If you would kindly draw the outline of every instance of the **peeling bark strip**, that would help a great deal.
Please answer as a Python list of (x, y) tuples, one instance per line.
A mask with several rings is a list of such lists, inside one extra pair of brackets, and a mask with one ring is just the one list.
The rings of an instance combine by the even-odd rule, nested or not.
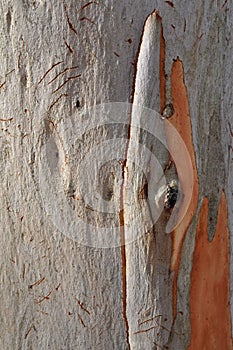
[[(127, 180), (125, 177), (128, 168), (127, 159), (129, 155), (129, 149), (132, 137), (131, 132), (131, 127), (132, 111), (133, 110), (129, 111), (128, 132), (128, 138), (126, 146), (124, 163), (122, 169), (122, 182), (120, 194), (120, 206), (121, 210), (119, 214), (120, 228), (120, 233), (122, 266), (122, 300), (123, 308), (122, 312), (125, 323), (126, 329), (126, 337), (129, 349), (131, 348), (130, 341), (130, 327), (133, 328), (133, 324), (130, 324), (130, 320), (127, 315), (127, 293), (132, 286), (128, 286), (127, 275), (127, 265), (128, 261), (127, 256), (125, 245), (125, 237), (127, 234), (127, 217), (128, 213), (124, 211), (124, 206), (125, 200), (127, 203), (127, 194), (125, 191), (124, 187)], [(157, 11), (154, 11), (146, 18), (139, 45), (138, 51), (136, 55), (134, 67), (135, 67), (135, 72), (132, 87), (131, 102), (144, 106), (151, 107), (149, 104), (151, 102), (142, 99), (142, 95), (140, 90), (139, 92), (137, 86), (138, 75), (140, 75), (143, 70), (139, 62), (139, 56), (141, 51), (141, 47), (143, 40), (143, 38), (146, 34), (145, 33), (150, 25), (152, 26), (156, 21), (159, 17)], [(147, 88), (145, 86), (144, 97), (148, 94), (150, 95)], [(118, 52), (114, 52), (115, 56), (119, 56)]]
[[(135, 217), (141, 217), (143, 225), (135, 227), (135, 231), (139, 227), (142, 237), (133, 243), (126, 246), (126, 258), (127, 268), (126, 272), (127, 284), (127, 317), (129, 325), (129, 341), (132, 349), (155, 349), (154, 342), (162, 347), (167, 343), (171, 332), (172, 322), (172, 284), (173, 276), (170, 272), (171, 240), (171, 236), (165, 234), (168, 217), (164, 211), (157, 222), (153, 224), (153, 216), (154, 204), (147, 201), (136, 204), (133, 210), (129, 203), (133, 203), (132, 193), (126, 189), (124, 195), (124, 223), (125, 237), (129, 233), (128, 228)], [(141, 135), (134, 127), (130, 128), (129, 142), (127, 156), (127, 167), (128, 171), (126, 182), (134, 184), (134, 191), (140, 194), (144, 184), (143, 175), (139, 172), (135, 171), (135, 167), (131, 165), (130, 159), (136, 159), (140, 152), (140, 148), (135, 147), (135, 144), (143, 143), (151, 153), (145, 154), (144, 163), (144, 171), (150, 179), (151, 166), (153, 166), (152, 153), (158, 159), (163, 170), (169, 162), (169, 150), (158, 143), (156, 137), (152, 138), (144, 132), (144, 126), (147, 122), (142, 113), (138, 118), (136, 106), (142, 106), (158, 112), (165, 102), (165, 90), (166, 86), (165, 77), (165, 44), (162, 31), (162, 20), (157, 11), (153, 11), (147, 18), (144, 25), (138, 51), (135, 62), (135, 73), (131, 99), (134, 104), (131, 115), (131, 125), (134, 125), (134, 121), (141, 123)], [(166, 326), (157, 321), (156, 325), (150, 323), (146, 329), (139, 329), (137, 320), (135, 316), (135, 305), (144, 305), (142, 309), (151, 310), (146, 314), (146, 318), (152, 319), (158, 314), (163, 315), (167, 321)], [(158, 118), (158, 122), (164, 129), (164, 122)], [(154, 123), (151, 127), (152, 132), (157, 129)], [(166, 296), (166, 300), (161, 297), (161, 291)]]
[(190, 306), (191, 312), (191, 341), (188, 350), (207, 349), (205, 350), (220, 349), (232, 349), (231, 327), (230, 304), (230, 247), (228, 225), (228, 218), (226, 198), (223, 191), (219, 208), (218, 217), (215, 235), (213, 241), (209, 243), (207, 230), (208, 220), (208, 198), (204, 198), (199, 215), (199, 219), (197, 227), (195, 251), (194, 252), (192, 273), (191, 280)]
[[(177, 281), (182, 245), (188, 228), (192, 220), (197, 208), (198, 198), (198, 177), (196, 165), (195, 154), (192, 139), (192, 132), (187, 91), (184, 80), (184, 75), (182, 62), (180, 60), (176, 60), (173, 64), (172, 68), (171, 85), (173, 103), (175, 111), (174, 116), (169, 119), (171, 123), (177, 130), (184, 141), (189, 152), (192, 164), (194, 178), (192, 198), (187, 211), (183, 219), (177, 228), (172, 233), (172, 242), (173, 242), (171, 262), (171, 270), (175, 272), (173, 290), (173, 315), (175, 319), (176, 314), (177, 292)], [(173, 150), (173, 152), (177, 157), (175, 161), (179, 178), (181, 182), (181, 186), (184, 192), (189, 191), (190, 174), (185, 173), (186, 168), (183, 163), (183, 158), (181, 150)], [(171, 146), (169, 135), (169, 128), (167, 128), (167, 137), (168, 147), (174, 147), (174, 145)], [(180, 211), (182, 213), (182, 208), (186, 206), (185, 197)]]

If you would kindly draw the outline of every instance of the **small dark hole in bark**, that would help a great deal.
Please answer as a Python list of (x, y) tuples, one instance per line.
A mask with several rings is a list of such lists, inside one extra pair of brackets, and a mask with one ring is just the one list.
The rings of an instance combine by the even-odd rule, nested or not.
[(80, 108), (81, 105), (79, 100), (77, 98), (76, 104), (76, 108)]
[(166, 104), (162, 112), (162, 119), (167, 119), (171, 117), (174, 113), (174, 108), (172, 103), (167, 103), (169, 104)]

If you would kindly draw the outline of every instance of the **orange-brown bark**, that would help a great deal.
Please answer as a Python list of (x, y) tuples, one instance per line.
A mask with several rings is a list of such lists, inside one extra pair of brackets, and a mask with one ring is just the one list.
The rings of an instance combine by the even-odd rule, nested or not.
[[(197, 209), (198, 195), (198, 176), (196, 167), (195, 154), (192, 139), (192, 131), (191, 124), (187, 91), (184, 80), (184, 75), (182, 62), (178, 58), (172, 65), (171, 86), (172, 98), (175, 112), (173, 116), (167, 123), (166, 131), (167, 135), (168, 146), (172, 151), (176, 158), (175, 161), (177, 171), (183, 192), (188, 194), (188, 191), (192, 190), (192, 198), (189, 204), (186, 202), (187, 198), (185, 195), (180, 212), (184, 212), (184, 208), (188, 206), (187, 212), (181, 221), (178, 227), (175, 228), (172, 233), (172, 245), (171, 270), (175, 273), (174, 277), (173, 292), (173, 316), (176, 317), (177, 281), (180, 258), (183, 241), (188, 228)], [(173, 141), (173, 136), (172, 138), (173, 131), (169, 126), (169, 122), (177, 129), (185, 144), (189, 153), (192, 166), (193, 179), (190, 178), (190, 172), (184, 163), (184, 156), (183, 149)]]
[(195, 350), (199, 349), (212, 350), (217, 350), (221, 349), (228, 350), (232, 349), (231, 327), (230, 304), (230, 290), (229, 286), (230, 270), (230, 259), (228, 222), (227, 213), (227, 205), (225, 195), (223, 192), (219, 208), (218, 218), (214, 240), (211, 242), (208, 241), (207, 222), (208, 224), (208, 199), (204, 198), (197, 227), (195, 251), (194, 250), (193, 265), (191, 279), (190, 308), (191, 314), (191, 341), (188, 350)]

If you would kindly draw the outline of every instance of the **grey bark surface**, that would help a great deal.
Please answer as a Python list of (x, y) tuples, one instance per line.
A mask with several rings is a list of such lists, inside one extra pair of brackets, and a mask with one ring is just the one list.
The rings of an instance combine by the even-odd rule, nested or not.
[[(178, 279), (177, 310), (182, 310), (182, 315), (178, 314), (176, 320), (172, 320), (171, 289), (173, 278), (167, 271), (171, 248), (170, 235), (163, 236), (165, 220), (162, 216), (150, 232), (125, 247), (126, 281), (122, 277), (123, 265), (121, 248), (117, 247), (103, 249), (85, 246), (66, 236), (48, 219), (39, 189), (39, 178), (36, 165), (44, 138), (58, 124), (77, 111), (77, 99), (82, 109), (104, 102), (133, 101), (159, 111), (159, 47), (160, 27), (153, 23), (148, 35), (155, 39), (154, 45), (148, 49), (148, 61), (137, 59), (138, 86), (134, 81), (136, 56), (142, 37), (145, 20), (156, 8), (162, 20), (166, 49), (165, 71), (168, 77), (168, 92), (172, 61), (178, 57), (183, 62), (185, 81), (188, 93), (194, 145), (200, 186), (198, 209), (204, 196), (209, 196), (209, 238), (213, 239), (221, 191), (225, 189), (228, 203), (229, 225), (233, 249), (233, 173), (232, 60), (233, 54), (232, 26), (233, 6), (231, 2), (216, 0), (174, 2), (174, 8), (166, 1), (109, 1), (85, 3), (76, 1), (2, 0), (0, 4), (1, 27), (0, 32), (0, 175), (0, 216), (1, 238), (0, 271), (0, 348), (4, 350), (21, 349), (87, 350), (92, 349), (119, 349), (144, 350), (165, 348), (180, 350), (186, 349), (190, 341), (189, 296), (190, 280), (197, 214), (187, 233), (183, 246)], [(137, 334), (139, 323), (162, 314), (158, 327), (146, 332)], [(125, 223), (130, 222), (142, 209), (139, 204), (136, 212), (130, 212), (130, 199), (125, 191)], [(135, 168), (128, 164), (129, 178), (138, 194), (141, 181), (140, 174), (134, 178)], [(114, 187), (108, 177), (109, 169), (104, 169), (103, 174), (103, 191), (114, 191)], [(102, 132), (87, 135), (85, 154), (92, 142), (99, 143), (102, 137)], [(231, 254), (231, 301), (232, 305), (232, 285), (233, 259)], [(166, 165), (168, 154), (162, 153), (161, 160)], [(144, 75), (145, 62), (149, 65), (148, 73)], [(132, 130), (131, 136), (137, 140), (139, 135)], [(128, 152), (135, 151), (129, 141)], [(120, 167), (115, 169), (121, 177)], [(124, 297), (126, 305), (126, 314), (124, 310)]]

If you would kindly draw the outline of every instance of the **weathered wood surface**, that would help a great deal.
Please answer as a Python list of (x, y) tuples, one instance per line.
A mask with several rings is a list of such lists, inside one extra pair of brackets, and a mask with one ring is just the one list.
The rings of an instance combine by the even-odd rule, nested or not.
[[(233, 208), (233, 179), (232, 56), (232, 3), (228, 1), (134, 1), (126, 3), (121, 1), (88, 2), (66, 1), (8, 1), (1, 1), (0, 14), (1, 21), (0, 80), (0, 197), (1, 252), (0, 257), (1, 289), (0, 318), (0, 348), (4, 350), (21, 349), (176, 349), (218, 349), (219, 343), (226, 349), (232, 349), (229, 300), (232, 305), (232, 260)], [(39, 184), (38, 161), (47, 136), (52, 134), (59, 144), (58, 135), (66, 136), (65, 121), (79, 110), (100, 103), (117, 101), (132, 102), (160, 111), (166, 102), (173, 102), (176, 114), (170, 119), (185, 141), (191, 156), (194, 175), (194, 196), (183, 223), (170, 234), (164, 232), (167, 221), (165, 213), (149, 232), (125, 247), (104, 248), (82, 245), (61, 232), (46, 214)], [(103, 168), (101, 177), (104, 197), (114, 202), (122, 201), (124, 210), (116, 220), (126, 225), (121, 230), (122, 240), (127, 236), (127, 226), (140, 212), (140, 202), (134, 213), (129, 205), (132, 193), (127, 192), (127, 181), (133, 181), (133, 194), (136, 198), (143, 178), (132, 163), (112, 164), (119, 181), (109, 178), (111, 167)], [(91, 144), (99, 144), (106, 132), (109, 137), (125, 137), (127, 129), (120, 131), (99, 129), (86, 134), (84, 152), (88, 153)], [(139, 150), (132, 145), (140, 137), (147, 143), (152, 142), (132, 129), (127, 147), (129, 154), (139, 155)], [(159, 158), (163, 167), (170, 157), (162, 148)], [(83, 155), (71, 154), (72, 170)], [(65, 171), (65, 187), (70, 178)], [(96, 217), (97, 224), (107, 224)], [(124, 187), (120, 191), (121, 175)], [(77, 111), (77, 99), (81, 107)], [(224, 331), (218, 331), (224, 323)], [(71, 205), (78, 206), (74, 199)], [(125, 176), (126, 166), (129, 173)]]

